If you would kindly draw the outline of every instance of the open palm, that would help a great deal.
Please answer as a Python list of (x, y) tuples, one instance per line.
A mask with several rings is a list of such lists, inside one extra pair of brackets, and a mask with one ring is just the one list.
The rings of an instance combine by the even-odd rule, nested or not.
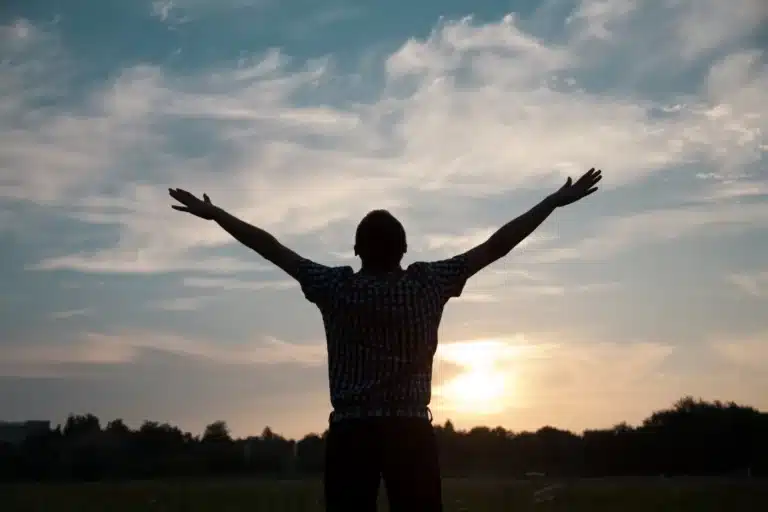
[(173, 209), (191, 214), (207, 220), (212, 220), (216, 208), (212, 203), (207, 194), (203, 194), (202, 200), (193, 194), (185, 190), (176, 188), (178, 189), (169, 189), (169, 195), (184, 206), (172, 205)]
[(551, 197), (557, 206), (565, 206), (573, 203), (593, 193), (598, 190), (597, 184), (602, 178), (601, 170), (596, 170), (592, 168), (575, 182), (569, 177), (564, 185), (557, 191)]

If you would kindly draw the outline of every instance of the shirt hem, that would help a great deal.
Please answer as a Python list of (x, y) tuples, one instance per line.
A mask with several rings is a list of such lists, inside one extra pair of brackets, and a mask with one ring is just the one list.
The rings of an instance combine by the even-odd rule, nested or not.
[(353, 419), (361, 419), (383, 417), (390, 418), (394, 417), (424, 419), (432, 422), (433, 417), (430, 408), (425, 406), (419, 407), (411, 407), (405, 408), (401, 407), (395, 408), (346, 408), (332, 411), (329, 417), (329, 422), (333, 423), (344, 420)]

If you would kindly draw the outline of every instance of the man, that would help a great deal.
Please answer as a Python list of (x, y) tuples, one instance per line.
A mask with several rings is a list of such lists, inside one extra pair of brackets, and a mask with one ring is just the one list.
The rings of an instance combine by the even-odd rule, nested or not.
[(503, 226), (486, 241), (464, 253), (443, 261), (413, 263), (404, 270), (400, 265), (407, 248), (404, 226), (385, 210), (375, 210), (366, 215), (357, 228), (354, 250), (363, 265), (357, 273), (350, 266), (326, 267), (296, 254), (268, 233), (237, 218), (213, 205), (206, 194), (202, 200), (183, 190), (171, 189), (169, 194), (183, 205), (172, 208), (218, 223), (228, 233), (297, 280), (306, 298), (317, 305), (322, 315), (327, 341), (331, 401), (333, 409), (326, 444), (324, 491), (327, 511), (375, 511), (379, 484), (383, 476), (391, 511), (442, 511), (441, 486), (437, 448), (428, 407), (431, 397), (432, 362), (437, 346), (437, 333), (443, 309), (449, 298), (459, 296), (468, 278), (505, 255), (535, 230), (555, 209), (577, 201), (596, 191), (602, 171), (591, 169), (574, 184), (569, 177), (564, 186), (522, 215)]

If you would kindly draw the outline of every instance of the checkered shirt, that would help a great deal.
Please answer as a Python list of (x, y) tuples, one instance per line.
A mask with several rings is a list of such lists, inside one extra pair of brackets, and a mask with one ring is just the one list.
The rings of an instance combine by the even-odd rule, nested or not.
[(444, 307), (449, 299), (460, 295), (468, 277), (467, 258), (462, 255), (446, 260), (413, 263), (399, 276), (377, 277), (354, 272), (350, 266), (329, 267), (304, 259), (299, 266), (298, 279), (305, 297), (319, 308), (324, 322), (328, 353), (328, 372), (333, 410), (331, 421), (349, 418), (380, 416), (432, 417), (428, 407), (431, 397), (432, 364), (438, 341), (438, 329)]

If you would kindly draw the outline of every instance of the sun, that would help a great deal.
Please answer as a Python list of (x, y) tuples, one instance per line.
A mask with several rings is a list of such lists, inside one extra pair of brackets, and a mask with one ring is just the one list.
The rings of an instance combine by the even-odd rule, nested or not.
[(507, 385), (505, 376), (497, 371), (479, 368), (464, 372), (441, 387), (441, 392), (445, 405), (458, 412), (473, 414), (491, 414), (502, 411), (505, 406), (504, 401), (506, 397)]
[(444, 384), (436, 391), (442, 407), (464, 414), (475, 415), (484, 415), (502, 412), (507, 407), (512, 389), (512, 379), (508, 370), (503, 372), (498, 368), (499, 361), (509, 354), (503, 343), (489, 340), (464, 343), (455, 343), (444, 347), (440, 357), (445, 360), (462, 367), (464, 371)]

